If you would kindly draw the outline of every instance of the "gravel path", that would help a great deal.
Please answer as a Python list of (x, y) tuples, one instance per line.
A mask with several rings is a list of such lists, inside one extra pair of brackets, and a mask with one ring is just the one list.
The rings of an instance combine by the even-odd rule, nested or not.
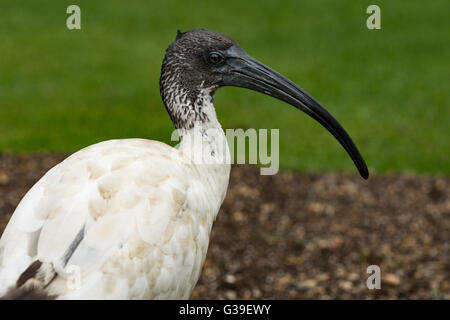
[[(393, 174), (376, 176), (365, 182), (354, 174), (302, 174), (283, 172), (275, 176), (260, 176), (257, 167), (233, 166), (227, 197), (212, 231), (211, 243), (202, 276), (192, 296), (195, 299), (300, 299), (450, 299), (450, 177), (441, 176), (435, 177)], [(63, 159), (66, 155), (0, 155), (0, 233), (19, 201), (31, 186), (51, 167)], [(368, 290), (366, 284), (368, 265), (378, 265), (381, 269), (381, 290)]]

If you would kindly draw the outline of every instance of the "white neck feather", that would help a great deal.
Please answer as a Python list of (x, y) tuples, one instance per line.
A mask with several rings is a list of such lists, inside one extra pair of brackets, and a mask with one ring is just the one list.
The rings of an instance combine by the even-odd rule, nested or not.
[[(179, 129), (178, 132), (181, 138), (181, 142), (177, 148), (197, 164), (214, 165), (229, 165), (231, 162), (229, 149), (226, 137), (222, 128), (217, 118), (213, 102), (209, 90), (205, 89), (201, 93), (194, 106), (195, 110), (200, 110), (206, 116), (204, 121), (195, 121), (191, 129)], [(201, 101), (201, 106), (197, 103)]]
[(211, 222), (215, 220), (215, 217), (225, 197), (228, 186), (230, 170), (230, 153), (226, 137), (220, 124), (217, 119), (213, 103), (212, 99), (203, 99), (203, 104), (195, 107), (201, 108), (202, 112), (207, 115), (206, 121), (196, 121), (191, 129), (179, 129), (178, 132), (181, 138), (181, 142), (178, 146), (179, 151), (192, 160), (203, 178), (202, 183), (205, 187), (205, 192), (210, 193), (210, 200), (215, 199), (213, 207), (217, 209), (212, 211)]

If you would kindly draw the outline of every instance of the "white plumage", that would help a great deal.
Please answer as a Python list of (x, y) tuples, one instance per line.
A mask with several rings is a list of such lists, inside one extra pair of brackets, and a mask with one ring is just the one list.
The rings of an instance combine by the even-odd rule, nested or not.
[[(47, 293), (62, 298), (113, 299), (188, 298), (199, 277), (206, 253), (211, 227), (225, 195), (229, 176), (229, 165), (195, 165), (191, 160), (178, 150), (159, 142), (140, 139), (106, 141), (86, 148), (74, 154), (50, 170), (26, 195), (17, 208), (1, 239), (0, 246), (0, 285), (3, 293), (13, 285), (23, 271), (36, 259), (48, 264), (46, 279), (32, 281), (27, 285), (45, 288)], [(64, 261), (65, 254), (79, 232), (84, 233), (83, 239), (68, 261)], [(70, 288), (76, 285), (77, 267), (80, 272), (80, 288)], [(46, 288), (46, 283), (57, 273), (57, 277)]]
[(367, 167), (352, 140), (335, 119), (315, 100), (292, 82), (246, 54), (234, 40), (220, 33), (200, 29), (178, 34), (176, 40), (167, 49), (163, 64), (160, 81), (161, 96), (171, 118), (182, 139), (177, 149), (159, 142), (140, 139), (113, 140), (95, 144), (74, 154), (53, 168), (33, 186), (17, 207), (0, 240), (0, 297), (4, 295), (8, 298), (107, 299), (172, 299), (189, 297), (199, 277), (207, 251), (211, 228), (227, 191), (230, 168), (230, 156), (226, 137), (217, 119), (213, 103), (215, 89), (228, 85), (249, 88), (278, 98), (309, 114), (327, 128), (348, 152), (364, 178), (368, 177)]

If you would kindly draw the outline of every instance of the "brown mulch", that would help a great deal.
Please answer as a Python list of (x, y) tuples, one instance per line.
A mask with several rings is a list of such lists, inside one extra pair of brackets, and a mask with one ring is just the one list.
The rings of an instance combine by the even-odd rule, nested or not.
[[(202, 276), (192, 296), (193, 299), (428, 299), (450, 299), (450, 177), (440, 176), (433, 177), (408, 174), (393, 174), (373, 176), (368, 182), (349, 174), (319, 174), (283, 172), (275, 176), (260, 176), (258, 167), (234, 166), (227, 196), (213, 228), (209, 250)], [(0, 155), (0, 233), (19, 201), (31, 186), (52, 166), (64, 159), (65, 155)], [(368, 290), (366, 286), (368, 265), (378, 265), (381, 269), (381, 289)]]

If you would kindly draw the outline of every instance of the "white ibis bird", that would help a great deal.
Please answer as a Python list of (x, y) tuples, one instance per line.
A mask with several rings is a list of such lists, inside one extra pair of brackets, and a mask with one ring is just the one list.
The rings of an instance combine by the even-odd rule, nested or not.
[[(326, 109), (307, 93), (285, 77), (251, 57), (229, 36), (209, 30), (197, 29), (178, 34), (174, 42), (168, 47), (162, 66), (160, 81), (160, 90), (163, 102), (175, 127), (181, 131), (181, 141), (177, 149), (157, 141), (139, 139), (111, 140), (92, 145), (73, 154), (47, 172), (28, 192), (17, 207), (0, 240), (0, 295), (6, 298), (107, 299), (180, 299), (189, 297), (200, 275), (207, 251), (211, 228), (225, 196), (229, 179), (230, 165), (223, 161), (227, 148), (222, 148), (226, 138), (217, 119), (213, 103), (214, 91), (225, 86), (243, 87), (275, 97), (303, 111), (323, 125), (340, 143), (349, 154), (363, 178), (368, 178), (368, 171), (363, 158), (347, 133)], [(206, 163), (195, 163), (191, 156), (199, 151), (214, 161)], [(198, 138), (203, 148), (197, 149), (191, 142)], [(207, 129), (215, 129), (219, 134), (209, 135)]]

